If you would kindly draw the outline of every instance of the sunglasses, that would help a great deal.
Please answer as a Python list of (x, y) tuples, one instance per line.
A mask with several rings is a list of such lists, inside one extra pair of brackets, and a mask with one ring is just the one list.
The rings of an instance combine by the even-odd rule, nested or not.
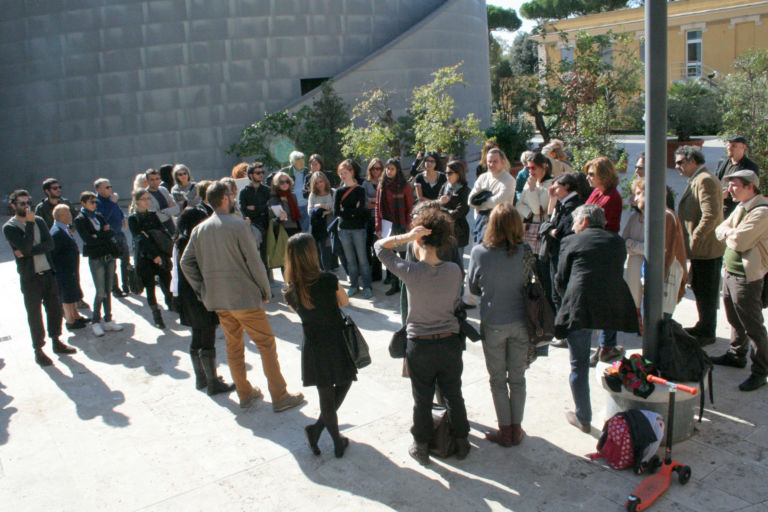
[(106, 189), (110, 189), (114, 188), (110, 185), (105, 186)]
[(456, 174), (456, 172), (452, 171), (448, 170), (450, 171), (446, 171), (445, 174), (448, 176)]
[(14, 202), (17, 206), (24, 207), (22, 206), (27, 206), (31, 205), (31, 201), (24, 201), (18, 200)]
[(429, 158), (431, 159), (424, 159), (425, 163), (434, 163), (437, 161), (434, 159)]
[(177, 176), (183, 175), (186, 176), (190, 175), (186, 172), (179, 172), (178, 171)]
[(61, 190), (62, 188), (61, 186), (57, 185), (49, 187), (50, 190)]
[(535, 169), (537, 168), (534, 166), (526, 166), (526, 170), (527, 168), (530, 172), (531, 171)]
[(383, 168), (380, 166), (373, 166), (375, 167), (371, 167), (371, 170), (381, 171)]
[(252, 174), (259, 175), (263, 175), (264, 173), (264, 171), (255, 171), (253, 172), (252, 173)]
[(280, 185), (289, 184), (290, 184), (290, 181), (286, 180), (280, 180), (279, 183)]

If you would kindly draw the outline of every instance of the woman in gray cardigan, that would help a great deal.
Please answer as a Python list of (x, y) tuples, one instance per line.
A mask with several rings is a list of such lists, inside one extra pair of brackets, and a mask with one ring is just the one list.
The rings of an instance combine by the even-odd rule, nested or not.
[(500, 430), (485, 433), (488, 440), (506, 447), (519, 444), (525, 435), (521, 426), (526, 394), (525, 371), (527, 364), (528, 339), (525, 321), (524, 289), (526, 280), (523, 274), (523, 227), (521, 217), (514, 207), (505, 202), (493, 207), (482, 243), (474, 247), (471, 253), (468, 274), (469, 289), (472, 293), (480, 296), (480, 310), (482, 343), (490, 379), (490, 387)]

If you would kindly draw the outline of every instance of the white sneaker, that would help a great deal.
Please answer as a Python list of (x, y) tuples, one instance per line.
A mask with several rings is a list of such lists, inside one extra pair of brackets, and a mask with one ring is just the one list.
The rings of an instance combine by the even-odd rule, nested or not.
[(103, 322), (103, 329), (106, 331), (113, 331), (111, 332), (121, 331), (124, 327), (111, 321), (107, 321), (109, 322)]
[(93, 334), (98, 337), (104, 336), (105, 333), (104, 330), (99, 322), (93, 322), (91, 326), (92, 328)]

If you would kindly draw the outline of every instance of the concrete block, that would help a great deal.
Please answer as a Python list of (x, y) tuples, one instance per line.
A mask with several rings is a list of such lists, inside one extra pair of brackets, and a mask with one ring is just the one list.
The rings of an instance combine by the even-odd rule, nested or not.
[(194, 20), (189, 23), (189, 41), (223, 40), (229, 37), (228, 32), (227, 21), (224, 19), (213, 19), (209, 20)]
[(298, 79), (273, 79), (268, 82), (267, 90), (268, 90), (266, 97), (272, 99), (286, 101), (293, 97), (300, 96), (300, 83)]
[(79, 120), (68, 120), (64, 122), (58, 123), (57, 130), (58, 139), (63, 143), (73, 142), (85, 139), (94, 139), (100, 130), (98, 125), (98, 121), (93, 119), (83, 119)]
[(255, 17), (249, 17), (230, 19), (228, 23), (230, 37), (233, 39), (233, 43), (237, 41), (241, 38), (246, 39), (258, 39), (266, 37), (270, 32), (270, 21), (268, 17), (260, 16)]
[(305, 72), (310, 76), (333, 76), (345, 69), (345, 64), (341, 57), (337, 56), (312, 56), (311, 58), (307, 59)]
[(0, 86), (4, 87), (24, 84), (27, 83), (26, 74), (27, 72), (26, 65), (19, 63), (12, 65), (0, 66)]
[(124, 71), (138, 69), (143, 67), (142, 63), (141, 52), (140, 48), (126, 48), (102, 53), (103, 72)]
[[(214, 128), (210, 127), (210, 124), (206, 123), (209, 127), (203, 128), (195, 128), (182, 130), (180, 133), (180, 148), (183, 152), (186, 149), (197, 149), (208, 146), (215, 146), (215, 137)], [(191, 127), (196, 125), (187, 125)]]
[(169, 67), (155, 68), (146, 69), (139, 72), (144, 74), (144, 83), (150, 88), (157, 89), (174, 88), (182, 86), (182, 76), (180, 66), (173, 66)]
[(249, 16), (268, 16), (272, 14), (271, 0), (250, 0), (248, 1), (233, 2), (232, 8), (230, 16), (234, 18)]
[(144, 48), (145, 63), (147, 67), (165, 67), (186, 64), (184, 53), (184, 44), (168, 44), (170, 45), (150, 46)]
[(123, 158), (127, 158), (133, 156), (136, 152), (134, 136), (124, 136), (123, 137), (101, 138), (97, 144), (97, 155), (100, 160), (106, 159)]
[(201, 19), (226, 18), (229, 16), (229, 2), (223, 1), (195, 0), (188, 0), (189, 10), (189, 19)]
[(138, 122), (135, 115), (119, 115), (115, 116), (111, 115), (104, 115), (101, 119), (101, 133), (103, 137), (115, 137), (133, 135), (138, 132)]
[(135, 94), (114, 94), (110, 95), (101, 96), (101, 116), (111, 116), (128, 115), (136, 113), (138, 110), (138, 102)]
[(190, 127), (199, 126), (213, 126), (219, 124), (221, 116), (218, 108), (213, 108), (206, 106), (202, 107), (185, 109), (180, 112), (181, 125)]
[(100, 17), (100, 9), (88, 8), (83, 9), (62, 11), (58, 16), (54, 14), (51, 15), (59, 25), (59, 30), (65, 27), (67, 31), (90, 31), (99, 29), (102, 25)]
[[(241, 127), (256, 120), (256, 119), (252, 110), (252, 105), (245, 103), (239, 104), (227, 104), (224, 108), (223, 116), (224, 114), (223, 124), (240, 124)], [(255, 114), (260, 118), (262, 114)]]
[(195, 64), (184, 67), (182, 71), (183, 83), (186, 85), (203, 85), (220, 82), (224, 81), (223, 66), (221, 63), (208, 63), (206, 64)]
[(146, 13), (145, 23), (174, 22), (181, 20), (187, 19), (187, 15), (186, 2), (175, 0), (154, 0), (145, 2), (147, 14)]
[(251, 82), (264, 77), (264, 74), (259, 75), (257, 74), (251, 61), (243, 60), (231, 62), (226, 64), (228, 72), (228, 78), (227, 82)]
[[(303, 14), (308, 12), (315, 6), (312, 4), (322, 4), (325, 0), (294, 0), (287, 2), (275, 2), (271, 13), (273, 16), (286, 15), (294, 15)], [(325, 11), (329, 12), (330, 10)]]
[(151, 23), (144, 26), (145, 42), (146, 46), (161, 45), (166, 45), (174, 43), (181, 43), (186, 42), (187, 36), (184, 22), (176, 21), (163, 23)]
[(26, 49), (25, 41), (17, 41), (8, 43), (0, 44), (0, 65), (9, 65), (19, 61), (19, 55), (25, 55)]
[(4, 14), (12, 21), (0, 21), (0, 42), (4, 43), (24, 40), (26, 36), (26, 24), (18, 21), (19, 18), (7, 12), (5, 3), (3, 6)]
[(139, 112), (144, 112), (169, 111), (179, 108), (178, 90), (171, 88), (167, 89), (160, 89), (138, 92), (139, 104)]
[(140, 27), (144, 20), (144, 16), (142, 7), (142, 3), (137, 3), (132, 4), (110, 5), (106, 5), (101, 8), (102, 25), (105, 27), (126, 26), (131, 26)]
[[(176, 133), (145, 133), (137, 136), (136, 147), (142, 148), (142, 152), (146, 155), (150, 155), (154, 153), (172, 153), (179, 150), (178, 138)], [(155, 166), (160, 164), (156, 161), (149, 164)]]
[(267, 44), (266, 39), (237, 39), (230, 42), (230, 58), (233, 60), (243, 60), (262, 59), (267, 57)]
[[(55, 58), (59, 58), (63, 55), (62, 42), (62, 38), (58, 35), (52, 35), (54, 36), (37, 37), (26, 40), (25, 54), (27, 59)], [(0, 52), (1, 56), (5, 52)]]
[(270, 40), (269, 49), (269, 58), (305, 57), (307, 53), (307, 47), (304, 37), (295, 36), (293, 37), (275, 37)]
[(263, 99), (262, 89), (256, 84), (249, 82), (230, 82), (226, 84), (226, 103), (247, 103)]
[(68, 55), (79, 53), (98, 52), (101, 48), (101, 38), (99, 32), (95, 30), (84, 32), (74, 32), (68, 33), (62, 36), (63, 51)]
[(180, 129), (180, 125), (177, 111), (154, 112), (150, 112), (144, 113), (138, 116), (138, 120), (143, 132), (147, 133), (168, 132), (172, 132)]
[(198, 86), (189, 86), (178, 89), (180, 107), (185, 110), (191, 108), (198, 107), (210, 104), (209, 99), (209, 93), (210, 87), (205, 85)]
[[(62, 98), (74, 98), (91, 96), (95, 96), (101, 93), (97, 77), (95, 76), (74, 76), (60, 79), (48, 85), (54, 85), (58, 84), (58, 90), (56, 96), (52, 93), (48, 96), (51, 102)], [(39, 92), (35, 92), (33, 97), (47, 97)]]
[(216, 41), (196, 42), (190, 44), (189, 53), (189, 63), (193, 64), (209, 62), (221, 62), (226, 60), (226, 46), (224, 40)]
[(129, 71), (104, 73), (98, 75), (98, 82), (102, 94), (109, 94), (127, 92), (134, 92), (138, 90), (140, 85), (140, 78), (138, 69)]
[(61, 61), (58, 59), (38, 59), (27, 62), (26, 71), (24, 78), (27, 82), (32, 82), (40, 80), (53, 80), (63, 76), (63, 71)]
[(343, 17), (342, 21), (343, 21), (344, 34), (363, 34), (368, 36), (372, 34), (374, 30), (373, 19), (370, 15), (349, 15)]
[(0, 126), (2, 123), (2, 118), (6, 110), (15, 106), (25, 105), (27, 98), (34, 98), (34, 95), (27, 93), (28, 86), (24, 85), (14, 85), (0, 88)]
[(25, 0), (6, 0), (3, 4), (3, 12), (4, 18), (9, 19), (18, 19), (23, 17), (26, 13), (25, 4), (26, 4)]
[(94, 97), (87, 98), (80, 98), (72, 99), (62, 103), (63, 110), (62, 111), (64, 119), (72, 120), (81, 119), (98, 119), (100, 112), (100, 107), (98, 99)]
[(275, 16), (270, 18), (270, 34), (274, 37), (284, 36), (289, 37), (306, 35), (308, 30), (305, 16)]
[(375, 4), (375, 1), (367, 0), (345, 0), (345, 14), (350, 15), (369, 15), (373, 14), (373, 4)]
[(346, 56), (350, 55), (363, 56), (367, 55), (373, 51), (372, 44), (372, 40), (370, 34), (364, 35), (345, 34), (342, 39), (341, 46), (342, 54)]
[(307, 15), (307, 34), (314, 35), (340, 34), (342, 29), (341, 20), (341, 16), (334, 14), (323, 15), (322, 14)]
[(94, 53), (86, 53), (88, 54), (65, 55), (63, 60), (64, 64), (64, 76), (77, 76), (97, 74), (100, 70), (100, 63), (98, 54)]
[[(298, 84), (298, 78), (301, 73), (301, 61), (297, 58), (275, 58), (270, 61), (270, 79), (290, 78), (288, 77), (295, 78)], [(284, 95), (280, 97), (285, 97)]]
[(144, 37), (141, 25), (132, 25), (134, 26), (116, 27), (105, 29), (101, 31), (102, 41), (102, 50), (111, 50), (140, 47), (144, 45)]
[(25, 30), (26, 34), (56, 34), (61, 32), (61, 25), (57, 16), (49, 15), (44, 15), (40, 16), (29, 16), (18, 21), (25, 24)]
[(306, 43), (307, 49), (306, 55), (310, 57), (319, 56), (331, 56), (340, 54), (341, 44), (340, 37), (335, 35), (329, 35), (327, 36), (311, 36), (306, 38), (307, 44)]

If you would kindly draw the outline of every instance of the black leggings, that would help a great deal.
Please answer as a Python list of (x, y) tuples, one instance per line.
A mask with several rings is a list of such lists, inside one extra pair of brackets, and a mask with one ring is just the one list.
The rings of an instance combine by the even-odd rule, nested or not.
[(329, 386), (317, 386), (320, 404), (320, 416), (315, 425), (321, 431), (324, 426), (328, 431), (335, 443), (339, 443), (340, 437), (338, 426), (338, 420), (336, 412), (345, 399), (346, 395), (352, 384), (351, 380), (343, 383)]
[(161, 290), (165, 297), (167, 302), (170, 302), (170, 286), (171, 276), (170, 271), (165, 270), (151, 260), (142, 257), (137, 263), (136, 270), (146, 290), (147, 301), (150, 306), (156, 306), (157, 302), (155, 294), (155, 276), (159, 276)]
[(190, 345), (190, 352), (200, 349), (207, 350), (215, 349), (215, 338), (216, 326), (210, 326), (212, 327), (196, 328), (192, 327), (192, 337)]

